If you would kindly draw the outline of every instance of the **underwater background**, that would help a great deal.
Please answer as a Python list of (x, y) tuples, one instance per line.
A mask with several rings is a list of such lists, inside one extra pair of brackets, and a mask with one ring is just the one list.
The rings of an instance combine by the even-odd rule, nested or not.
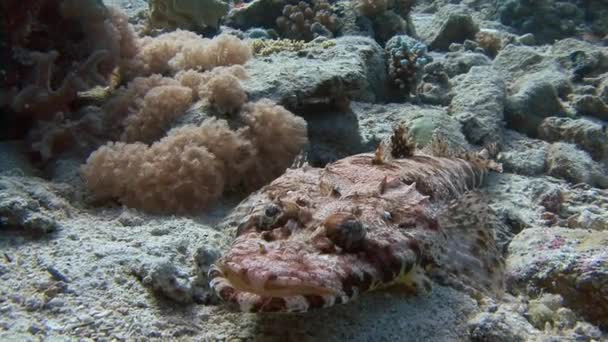
[[(3, 0), (0, 48), (0, 341), (58, 340), (341, 341), (608, 341), (608, 2), (604, 0), (251, 0)], [(361, 294), (356, 301), (301, 313), (243, 313), (223, 301), (210, 284), (210, 270), (218, 258), (227, 253), (259, 196), (296, 168), (306, 174), (359, 153), (381, 153), (399, 127), (406, 130), (410, 144), (422, 153), (442, 153), (461, 160), (479, 151), (493, 151), (483, 158), (501, 165), (502, 172), (489, 172), (479, 192), (493, 214), (491, 257), (502, 262), (491, 273), (501, 274), (500, 295), (481, 294), (431, 274), (432, 291), (413, 293), (393, 288)], [(304, 176), (284, 184), (294, 190), (310, 180)], [(463, 215), (475, 218), (478, 213), (464, 208)]]

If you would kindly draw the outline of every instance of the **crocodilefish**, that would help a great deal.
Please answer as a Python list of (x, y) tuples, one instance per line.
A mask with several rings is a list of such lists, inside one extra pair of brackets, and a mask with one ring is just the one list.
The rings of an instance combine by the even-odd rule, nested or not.
[[(229, 250), (214, 263), (209, 272), (210, 286), (221, 299), (234, 304), (243, 312), (302, 312), (349, 302), (365, 292), (401, 283), (411, 289), (425, 292), (431, 290), (430, 274), (478, 293), (500, 291), (503, 263), (492, 223), (487, 218), (489, 209), (474, 190), (483, 184), (488, 171), (501, 171), (500, 166), (487, 157), (487, 151), (457, 157), (448, 152), (441, 156), (416, 152), (404, 128), (396, 128), (389, 144), (380, 146), (376, 152), (354, 155), (329, 164), (324, 169), (307, 166), (287, 170), (285, 174), (249, 197), (237, 208), (232, 216), (236, 228), (236, 238)], [(391, 146), (388, 153), (383, 146)]]

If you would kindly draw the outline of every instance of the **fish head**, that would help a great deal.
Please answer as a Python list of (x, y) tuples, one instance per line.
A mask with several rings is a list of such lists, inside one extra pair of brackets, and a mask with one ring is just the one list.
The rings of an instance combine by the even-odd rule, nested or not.
[[(238, 226), (234, 243), (227, 253), (215, 262), (209, 273), (211, 287), (221, 299), (236, 304), (242, 312), (301, 312), (348, 302), (364, 292), (406, 279), (422, 263), (426, 239), (420, 237), (419, 232), (433, 232), (431, 221), (423, 210), (427, 205), (426, 197), (417, 192), (414, 184), (391, 185), (386, 189), (385, 173), (367, 174), (376, 185), (374, 189), (357, 186), (334, 173), (328, 173), (326, 169), (322, 174), (300, 170), (290, 171), (254, 196), (252, 210)], [(370, 171), (357, 169), (351, 172)]]

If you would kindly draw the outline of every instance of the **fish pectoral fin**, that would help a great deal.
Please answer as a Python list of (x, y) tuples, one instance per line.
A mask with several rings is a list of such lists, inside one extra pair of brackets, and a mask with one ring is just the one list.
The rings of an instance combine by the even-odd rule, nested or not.
[(418, 294), (428, 294), (432, 289), (432, 284), (431, 280), (424, 269), (419, 266), (415, 266), (409, 273), (403, 276), (401, 281), (405, 286), (410, 288)]
[(402, 275), (390, 283), (385, 285), (386, 290), (392, 292), (406, 293), (412, 295), (425, 295), (431, 292), (432, 288), (432, 282), (431, 280), (423, 268), (419, 266), (416, 266), (407, 273)]
[(442, 212), (438, 216), (438, 221), (440, 226), (446, 234), (446, 252), (442, 259), (438, 261), (438, 267), (432, 273), (433, 277), (440, 279), (442, 283), (464, 290), (478, 299), (483, 294), (499, 298), (504, 290), (504, 261), (502, 244), (508, 242), (509, 236), (508, 228), (501, 222), (480, 193), (476, 192), (469, 192), (459, 199), (454, 201)]

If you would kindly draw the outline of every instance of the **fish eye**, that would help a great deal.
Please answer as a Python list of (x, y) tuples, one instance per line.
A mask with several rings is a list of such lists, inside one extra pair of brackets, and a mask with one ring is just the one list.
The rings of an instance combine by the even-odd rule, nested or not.
[(280, 212), (281, 211), (279, 207), (273, 204), (271, 204), (265, 209), (264, 214), (265, 216), (269, 217), (273, 217), (277, 216)]
[(355, 252), (359, 250), (363, 247), (363, 243), (365, 239), (366, 233), (365, 229), (361, 221), (352, 214), (344, 213), (337, 213), (329, 217), (324, 224), (326, 231), (326, 236), (335, 244), (347, 252)]

